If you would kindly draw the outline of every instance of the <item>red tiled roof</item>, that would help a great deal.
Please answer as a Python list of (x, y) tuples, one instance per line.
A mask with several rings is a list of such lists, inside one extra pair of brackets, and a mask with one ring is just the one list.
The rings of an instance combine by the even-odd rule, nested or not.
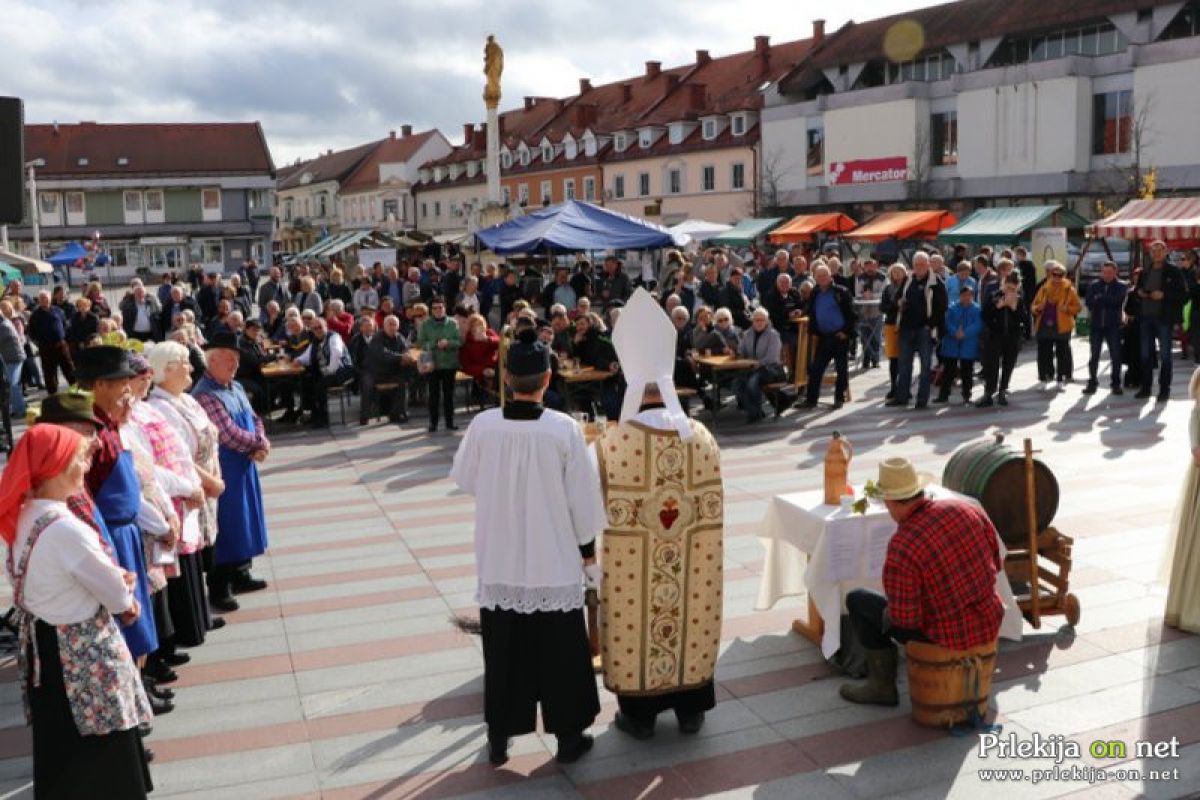
[(292, 170), (278, 182), (278, 190), (286, 190), (301, 185), (302, 177), (307, 174), (311, 176), (310, 184), (333, 180), (341, 183), (369, 156), (386, 140), (376, 140), (356, 147), (324, 154), (301, 164), (301, 168)]
[(819, 69), (886, 57), (883, 46), (885, 34), (894, 24), (903, 20), (914, 20), (922, 26), (925, 36), (923, 52), (989, 37), (1028, 34), (1098, 20), (1117, 13), (1131, 12), (1169, 4), (1170, 0), (1002, 0), (960, 0), (950, 3), (919, 9), (861, 23), (850, 23), (828, 38), (813, 56), (812, 65)]
[[(38, 168), (39, 176), (59, 176), (88, 177), (203, 174), (220, 175), (266, 173), (274, 175), (274, 167), (266, 141), (259, 123), (189, 123), (103, 124), (84, 122), (76, 124), (31, 124), (25, 126), (26, 160), (44, 159), (46, 165)], [(129, 160), (125, 166), (117, 163), (121, 158)], [(80, 166), (81, 157), (88, 162)]]
[(426, 142), (435, 136), (442, 135), (436, 130), (427, 131), (397, 138), (390, 137), (384, 140), (364, 158), (341, 184), (340, 188), (341, 192), (366, 190), (380, 185), (379, 176), (379, 165), (384, 164), (398, 164), (408, 162)]

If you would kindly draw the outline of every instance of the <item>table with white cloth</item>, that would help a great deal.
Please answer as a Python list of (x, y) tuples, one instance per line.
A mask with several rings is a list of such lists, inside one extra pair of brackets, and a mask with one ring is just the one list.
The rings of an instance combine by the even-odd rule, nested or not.
[[(846, 593), (860, 587), (882, 592), (882, 572), (888, 544), (897, 527), (882, 502), (871, 502), (864, 515), (824, 503), (822, 489), (774, 496), (769, 503), (760, 538), (766, 551), (756, 610), (767, 610), (783, 597), (808, 593), (808, 619), (795, 621), (792, 629), (819, 645), (825, 658), (831, 658), (841, 646), (840, 620)], [(999, 569), (995, 585), (1006, 609), (999, 633), (1006, 639), (1021, 640), (1022, 618), (1004, 569)], [(978, 505), (976, 500), (932, 484), (926, 492), (933, 499), (957, 498)], [(1008, 552), (998, 537), (1001, 564)], [(834, 620), (836, 624), (824, 625), (824, 620)]]

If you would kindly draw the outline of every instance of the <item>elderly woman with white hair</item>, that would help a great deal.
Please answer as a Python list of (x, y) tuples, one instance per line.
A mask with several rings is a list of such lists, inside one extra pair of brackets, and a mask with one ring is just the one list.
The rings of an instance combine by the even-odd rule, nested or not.
[(765, 416), (762, 407), (764, 397), (763, 390), (768, 384), (785, 381), (786, 376), (782, 361), (782, 344), (780, 335), (771, 325), (768, 311), (760, 306), (751, 313), (751, 326), (741, 334), (736, 354), (740, 358), (752, 359), (758, 362), (754, 369), (738, 376), (734, 383), (734, 387), (739, 407), (744, 411), (747, 423), (756, 423)]
[(217, 430), (200, 405), (188, 392), (192, 384), (192, 369), (187, 348), (176, 342), (164, 342), (150, 349), (147, 359), (152, 370), (154, 386), (146, 401), (170, 425), (181, 448), (176, 457), (190, 466), (199, 482), (200, 491), (188, 499), (175, 498), (177, 510), (184, 524), (177, 550), (178, 578), (168, 581), (169, 605), (175, 629), (175, 640), (180, 646), (193, 647), (203, 643), (207, 630), (224, 625), (210, 616), (203, 574), (202, 551), (213, 544), (217, 535), (216, 500), (224, 489), (220, 471)]

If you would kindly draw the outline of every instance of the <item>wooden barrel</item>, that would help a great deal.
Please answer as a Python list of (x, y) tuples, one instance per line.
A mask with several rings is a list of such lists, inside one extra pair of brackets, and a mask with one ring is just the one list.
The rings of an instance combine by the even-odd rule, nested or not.
[(932, 643), (910, 642), (906, 645), (907, 670), (913, 718), (919, 724), (931, 727), (947, 728), (968, 721), (973, 706), (981, 718), (986, 715), (992, 675), (994, 670), (997, 642), (993, 642), (965, 651), (948, 650)]
[[(977, 499), (996, 527), (1003, 541), (1010, 547), (1026, 548), (1029, 541), (1024, 455), (998, 441), (982, 441), (967, 444), (954, 453), (944, 470), (942, 483), (945, 487)], [(1058, 483), (1052, 472), (1040, 460), (1034, 459), (1038, 533), (1050, 526), (1056, 514), (1060, 497)]]

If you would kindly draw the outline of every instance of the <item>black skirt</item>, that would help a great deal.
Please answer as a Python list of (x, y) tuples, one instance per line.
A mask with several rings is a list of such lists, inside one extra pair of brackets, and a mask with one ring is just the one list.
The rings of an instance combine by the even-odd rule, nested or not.
[(600, 709), (583, 611), (519, 613), (511, 611), (481, 609), (480, 616), (485, 667), (485, 719), (490, 737), (512, 736), (533, 732), (536, 728), (537, 707), (540, 701), (544, 730), (549, 733), (568, 736), (580, 733), (593, 722)]
[[(66, 694), (55, 628), (38, 620), (35, 630), (40, 666), (41, 686), (28, 688), (32, 715), (34, 786), (34, 800), (89, 800), (98, 796), (98, 787), (103, 787), (102, 796), (127, 800), (146, 797), (153, 787), (138, 728), (96, 736), (82, 736), (75, 725)], [(34, 663), (30, 652), (29, 663)]]
[(202, 555), (197, 552), (187, 555), (179, 555), (179, 576), (168, 580), (166, 591), (175, 636), (173, 644), (183, 647), (195, 647), (204, 643), (211, 621), (202, 569)]
[(160, 650), (171, 644), (175, 631), (171, 615), (170, 605), (166, 588), (151, 594), (151, 601), (155, 622), (156, 635), (160, 644)]

